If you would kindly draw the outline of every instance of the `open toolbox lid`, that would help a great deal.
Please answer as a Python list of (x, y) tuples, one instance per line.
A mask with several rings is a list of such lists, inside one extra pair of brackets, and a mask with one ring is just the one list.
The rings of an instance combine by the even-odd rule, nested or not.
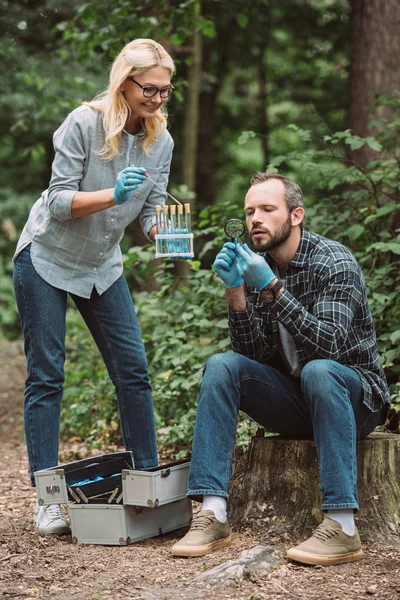
[(170, 463), (144, 471), (123, 469), (122, 474), (123, 504), (153, 508), (185, 498), (188, 490), (188, 482), (190, 463), (188, 459)]
[(39, 504), (40, 505), (68, 503), (70, 501), (79, 503), (86, 502), (92, 497), (108, 493), (115, 493), (116, 498), (122, 491), (122, 470), (127, 469), (134, 469), (134, 464), (132, 452), (127, 451), (101, 455), (34, 472)]

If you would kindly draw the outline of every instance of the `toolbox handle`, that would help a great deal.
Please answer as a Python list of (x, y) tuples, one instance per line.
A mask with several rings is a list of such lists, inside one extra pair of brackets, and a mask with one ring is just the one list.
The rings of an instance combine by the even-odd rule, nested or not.
[(170, 474), (170, 468), (166, 469), (161, 471), (161, 477), (164, 478), (168, 477)]

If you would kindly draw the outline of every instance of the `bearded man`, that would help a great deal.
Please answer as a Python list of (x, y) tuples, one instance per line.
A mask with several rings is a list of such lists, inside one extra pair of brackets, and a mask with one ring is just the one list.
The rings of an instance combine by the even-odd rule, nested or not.
[(330, 565), (359, 560), (364, 555), (354, 520), (354, 512), (358, 510), (356, 450), (356, 440), (365, 437), (385, 420), (389, 408), (390, 396), (378, 353), (372, 317), (368, 306), (366, 288), (361, 269), (353, 255), (340, 243), (307, 231), (303, 227), (304, 209), (303, 194), (298, 185), (280, 174), (258, 172), (252, 178), (245, 200), (246, 222), (254, 251), (235, 242), (225, 243), (212, 265), (225, 285), (229, 316), (229, 325), (233, 352), (214, 355), (208, 362), (204, 370), (197, 412), (189, 481), (188, 497), (203, 503), (187, 534), (171, 548), (174, 556), (201, 556), (229, 545), (232, 539), (226, 511), (238, 414), (241, 409), (266, 429), (280, 433), (284, 437), (314, 437), (318, 456), (324, 520), (309, 539), (287, 552), (287, 557), (305, 564)]

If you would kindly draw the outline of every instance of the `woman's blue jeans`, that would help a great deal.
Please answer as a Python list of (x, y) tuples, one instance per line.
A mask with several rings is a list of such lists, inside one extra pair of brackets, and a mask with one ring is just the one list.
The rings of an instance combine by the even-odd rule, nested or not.
[[(34, 486), (34, 471), (58, 465), (58, 454), (60, 411), (64, 379), (67, 292), (51, 286), (38, 275), (32, 264), (29, 246), (17, 258), (14, 270), (14, 287), (25, 343), (25, 351), (27, 362), (27, 375), (24, 400), (24, 414), (25, 432), (32, 483)], [(136, 469), (147, 469), (158, 465), (153, 403), (146, 355), (133, 303), (125, 278), (121, 276), (101, 297), (94, 289), (90, 299), (86, 299), (70, 294), (88, 327), (100, 351), (116, 390), (123, 442), (126, 449), (133, 452)]]
[(198, 405), (192, 453), (188, 495), (192, 499), (201, 501), (203, 495), (228, 496), (239, 409), (243, 411), (268, 430), (278, 432), (284, 437), (293, 438), (303, 437), (314, 438), (317, 450), (322, 492), (322, 510), (335, 509), (358, 509), (357, 484), (356, 440), (365, 437), (380, 423), (380, 413), (372, 413), (363, 402), (363, 388), (359, 375), (352, 369), (330, 360), (314, 360), (305, 365), (300, 380), (234, 352), (214, 355), (205, 367)]

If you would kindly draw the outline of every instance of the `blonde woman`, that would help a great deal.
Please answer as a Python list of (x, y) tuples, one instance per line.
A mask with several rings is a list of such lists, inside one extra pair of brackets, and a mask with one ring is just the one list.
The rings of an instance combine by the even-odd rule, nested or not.
[[(101, 353), (116, 390), (123, 441), (126, 449), (133, 451), (136, 469), (150, 469), (158, 464), (152, 396), (145, 351), (131, 296), (124, 276), (119, 244), (127, 226), (138, 216), (145, 236), (152, 240), (155, 233), (155, 205), (164, 203), (173, 147), (173, 141), (167, 130), (166, 102), (174, 90), (170, 80), (175, 70), (172, 59), (161, 45), (150, 39), (137, 39), (125, 46), (113, 63), (108, 88), (92, 102), (85, 103), (70, 114), (54, 135), (55, 155), (49, 187), (34, 204), (17, 246), (15, 256), (14, 285), (24, 338), (28, 372), (24, 401), (25, 430), (32, 485), (35, 471), (54, 466), (58, 463), (59, 419), (64, 378), (66, 305), (68, 293), (83, 317)], [(68, 524), (59, 504), (45, 507), (36, 506), (34, 517), (35, 529), (41, 534), (69, 532)], [(146, 170), (157, 183), (157, 188), (145, 175)]]

